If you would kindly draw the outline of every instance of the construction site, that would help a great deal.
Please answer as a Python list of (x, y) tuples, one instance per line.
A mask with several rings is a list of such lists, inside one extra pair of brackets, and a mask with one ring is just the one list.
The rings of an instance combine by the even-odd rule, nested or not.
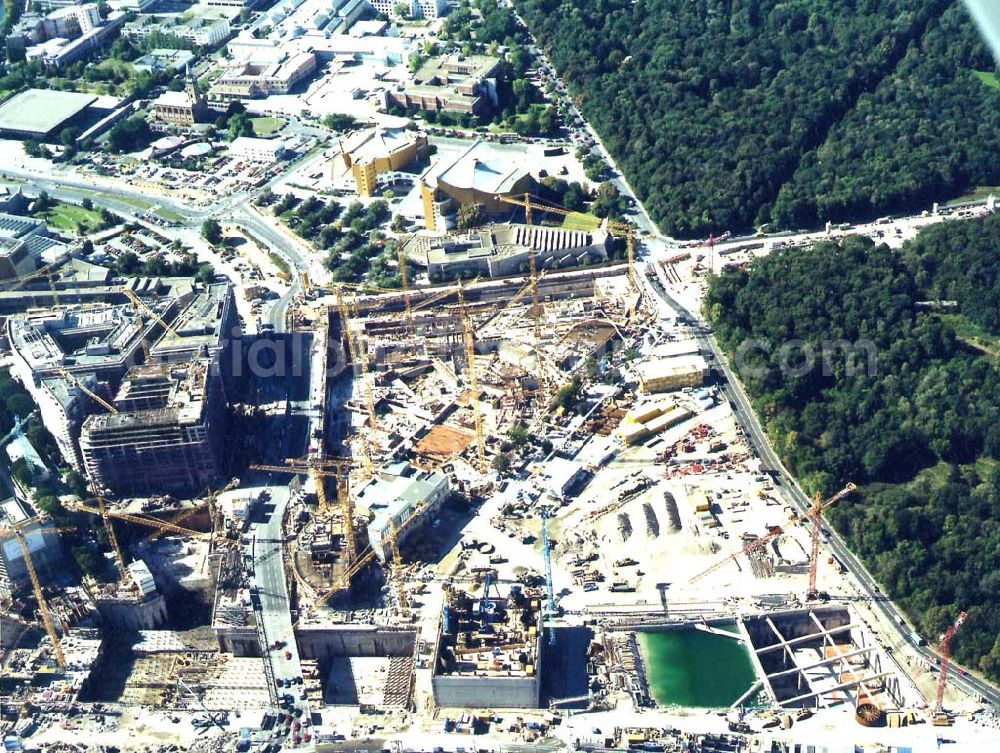
[(523, 199), (526, 224), (490, 228), (455, 252), (445, 241), (422, 244), (448, 284), (411, 286), (408, 264), (423, 242), (398, 242), (401, 289), (315, 284), (304, 276), (285, 331), (241, 344), (245, 355), (259, 344), (302, 367), (291, 375), (268, 369), (230, 385), (218, 372), (232, 300), (228, 287), (185, 290), (185, 301), (122, 292), (127, 302), (28, 315), (9, 325), (16, 365), (60, 421), (59, 451), (85, 471), (93, 496), (60, 499), (63, 510), (93, 520), (92, 544), (106, 550), (105, 577), (71, 583), (61, 571), (60, 525), (15, 500), (3, 505), (1, 576), (12, 607), (3, 615), (5, 729), (51, 743), (64, 708), (102, 709), (75, 719), (72, 730), (104, 740), (128, 724), (145, 740), (254, 751), (357, 739), (410, 741), (424, 749), (529, 744), (680, 750), (689, 728), (709, 729), (701, 750), (740, 750), (754, 734), (812, 735), (830, 723), (902, 735), (923, 725), (969, 727), (977, 701), (948, 686), (949, 643), (965, 615), (935, 644), (942, 664), (925, 666), (892, 641), (825, 530), (821, 513), (858, 491), (853, 484), (808, 506), (795, 503), (757, 453), (696, 323), (666, 306), (657, 291), (674, 284), (667, 268), (636, 265), (632, 232), (611, 222), (590, 233), (536, 227), (531, 219), (549, 210)]

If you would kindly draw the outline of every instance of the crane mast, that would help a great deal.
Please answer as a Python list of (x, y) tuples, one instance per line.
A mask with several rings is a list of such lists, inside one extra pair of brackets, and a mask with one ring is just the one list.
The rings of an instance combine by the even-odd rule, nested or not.
[(127, 582), (127, 574), (124, 557), (121, 550), (111, 521), (108, 514), (103, 496), (98, 496), (97, 499), (99, 507), (101, 518), (116, 556), (116, 563), (118, 567), (121, 582)]
[(65, 670), (66, 662), (54, 624), (35, 568), (31, 558), (29, 547), (22, 531), (16, 527), (12, 527), (11, 530), (19, 545), (32, 586), (46, 632), (51, 642), (56, 662), (60, 669)]
[(940, 673), (938, 678), (934, 711), (934, 724), (939, 725), (949, 723), (943, 709), (943, 701), (950, 664), (950, 646), (952, 638), (965, 621), (968, 616), (966, 612), (961, 612), (953, 625), (948, 627), (941, 639), (939, 650), (941, 657)]
[(484, 471), (486, 466), (485, 445), (482, 416), (479, 401), (479, 394), (475, 356), (475, 341), (470, 318), (467, 311), (465, 295), (460, 281), (458, 291), (459, 304), (465, 354), (469, 376), (469, 385), (471, 390), (476, 436), (477, 458), (480, 471)]
[(415, 336), (415, 327), (411, 305), (409, 290), (410, 290), (408, 273), (407, 260), (402, 239), (397, 239), (397, 257), (400, 275), (400, 279), (403, 296), (404, 307), (408, 330), (411, 337)]
[[(546, 610), (549, 618), (553, 617), (556, 613), (552, 572), (550, 544), (547, 525), (548, 511), (544, 508), (541, 512), (541, 525), (542, 547), (545, 571), (546, 587)], [(550, 627), (549, 634), (549, 645), (555, 644), (555, 636), (554, 632)]]

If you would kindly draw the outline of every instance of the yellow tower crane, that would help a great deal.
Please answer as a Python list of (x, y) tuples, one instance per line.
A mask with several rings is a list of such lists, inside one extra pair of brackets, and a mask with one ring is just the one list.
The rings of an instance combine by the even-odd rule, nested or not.
[(458, 287), (459, 311), (460, 315), (468, 376), (474, 415), (478, 465), (481, 472), (485, 471), (486, 467), (485, 445), (482, 414), (479, 402), (479, 393), (475, 355), (475, 342), (472, 324), (467, 311), (466, 302), (463, 286), (459, 280)]
[(60, 669), (65, 670), (66, 662), (55, 627), (34, 566), (27, 541), (20, 527), (38, 519), (33, 519), (19, 525), (5, 527), (8, 531), (12, 532), (19, 545), (26, 567), (46, 632), (52, 644), (54, 656)]
[(107, 511), (104, 497), (99, 495), (96, 499), (103, 524), (108, 535), (109, 540), (115, 553), (120, 580), (124, 584), (127, 580), (127, 572), (124, 557), (120, 548), (113, 526)]
[(402, 617), (408, 618), (410, 614), (408, 597), (403, 579), (403, 562), (399, 546), (397, 529), (390, 519), (388, 527), (388, 533), (392, 565), (390, 572), (399, 611)]
[[(132, 289), (126, 287), (122, 290), (127, 299), (128, 298), (137, 316), (141, 317), (141, 312), (145, 312), (149, 316), (163, 328), (165, 332), (170, 334), (177, 339), (181, 337), (172, 326), (168, 323), (156, 312), (145, 303), (141, 299)], [(151, 361), (151, 351), (150, 346), (147, 340), (143, 337), (142, 344), (146, 362)]]
[[(337, 306), (343, 334), (347, 344), (348, 354), (352, 363), (360, 363), (359, 352), (362, 346), (356, 342), (351, 327), (351, 318), (348, 306), (342, 291), (339, 287), (335, 289)], [(369, 443), (369, 438), (365, 432), (360, 432), (362, 460), (366, 475), (369, 479), (373, 472), (372, 448)], [(372, 421), (371, 432), (374, 439), (375, 425)], [(367, 378), (364, 382), (367, 386)], [(371, 418), (371, 411), (368, 417)]]
[(124, 513), (105, 509), (104, 514), (99, 507), (93, 507), (84, 503), (75, 503), (71, 502), (66, 505), (68, 509), (85, 512), (101, 516), (105, 514), (109, 517), (140, 525), (159, 529), (169, 533), (206, 540), (211, 538), (211, 534), (182, 527), (173, 523), (152, 518), (128, 513)]
[[(397, 238), (396, 243), (397, 256), (401, 286), (403, 294), (404, 309), (409, 333), (411, 337), (415, 336), (415, 326), (409, 292), (409, 280), (407, 258), (404, 248), (405, 244), (402, 238)], [(411, 240), (414, 236), (410, 236), (407, 240)]]
[[(377, 429), (377, 415), (371, 375), (369, 366), (367, 342), (356, 340), (355, 345), (361, 369), (362, 384), (369, 421), (369, 430), (371, 434), (371, 445), (377, 449), (378, 444), (375, 433)], [(357, 316), (357, 308), (355, 307), (355, 316)]]
[[(376, 558), (376, 550), (369, 545), (353, 563), (353, 564), (342, 573), (339, 583), (317, 599), (315, 606), (318, 607), (323, 605), (339, 591), (348, 587), (352, 578), (366, 566)], [(413, 510), (407, 518), (397, 527), (391, 529), (393, 540), (398, 542), (398, 536), (409, 527), (422, 514), (424, 509), (422, 505)], [(390, 540), (390, 546), (395, 546)]]
[(325, 490), (325, 479), (329, 477), (336, 478), (338, 501), (343, 519), (342, 526), (342, 533), (345, 543), (346, 561), (351, 564), (356, 554), (356, 540), (353, 517), (353, 504), (349, 491), (349, 473), (354, 464), (350, 459), (340, 458), (321, 459), (317, 458), (287, 459), (285, 465), (256, 464), (249, 466), (253, 469), (267, 472), (309, 475), (313, 478), (316, 486), (320, 515), (327, 516), (331, 512)]
[(83, 384), (82, 380), (64, 368), (60, 368), (58, 372), (62, 377), (72, 382), (89, 397), (96, 402), (108, 412), (114, 414), (120, 412), (111, 404), (95, 393)]
[[(575, 213), (563, 207), (540, 203), (531, 194), (525, 193), (520, 199), (500, 194), (495, 195), (496, 200), (524, 208), (526, 224), (531, 225), (533, 217), (533, 210), (567, 216)], [(617, 237), (624, 237), (626, 242), (627, 260), (627, 273), (630, 285), (638, 291), (634, 269), (634, 227), (630, 224), (615, 221), (608, 219), (605, 221), (608, 232)]]

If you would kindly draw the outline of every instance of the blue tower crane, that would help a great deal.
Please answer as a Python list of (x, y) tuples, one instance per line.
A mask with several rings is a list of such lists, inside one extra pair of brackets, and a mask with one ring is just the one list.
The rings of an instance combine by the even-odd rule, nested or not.
[[(550, 545), (547, 528), (548, 510), (542, 507), (541, 512), (541, 525), (542, 547), (544, 561), (547, 599), (546, 604), (546, 617), (550, 619), (555, 616), (556, 612), (552, 574)], [(555, 635), (554, 631), (550, 626), (549, 633), (549, 644), (554, 646), (555, 640)]]

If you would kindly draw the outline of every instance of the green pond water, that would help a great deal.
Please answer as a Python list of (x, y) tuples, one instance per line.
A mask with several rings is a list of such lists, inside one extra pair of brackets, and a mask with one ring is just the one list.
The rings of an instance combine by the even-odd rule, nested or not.
[(748, 653), (741, 641), (694, 629), (684, 629), (659, 632), (638, 632), (637, 639), (644, 665), (650, 695), (657, 704), (663, 706), (673, 705), (691, 707), (724, 707), (730, 705), (747, 691), (757, 679)]

